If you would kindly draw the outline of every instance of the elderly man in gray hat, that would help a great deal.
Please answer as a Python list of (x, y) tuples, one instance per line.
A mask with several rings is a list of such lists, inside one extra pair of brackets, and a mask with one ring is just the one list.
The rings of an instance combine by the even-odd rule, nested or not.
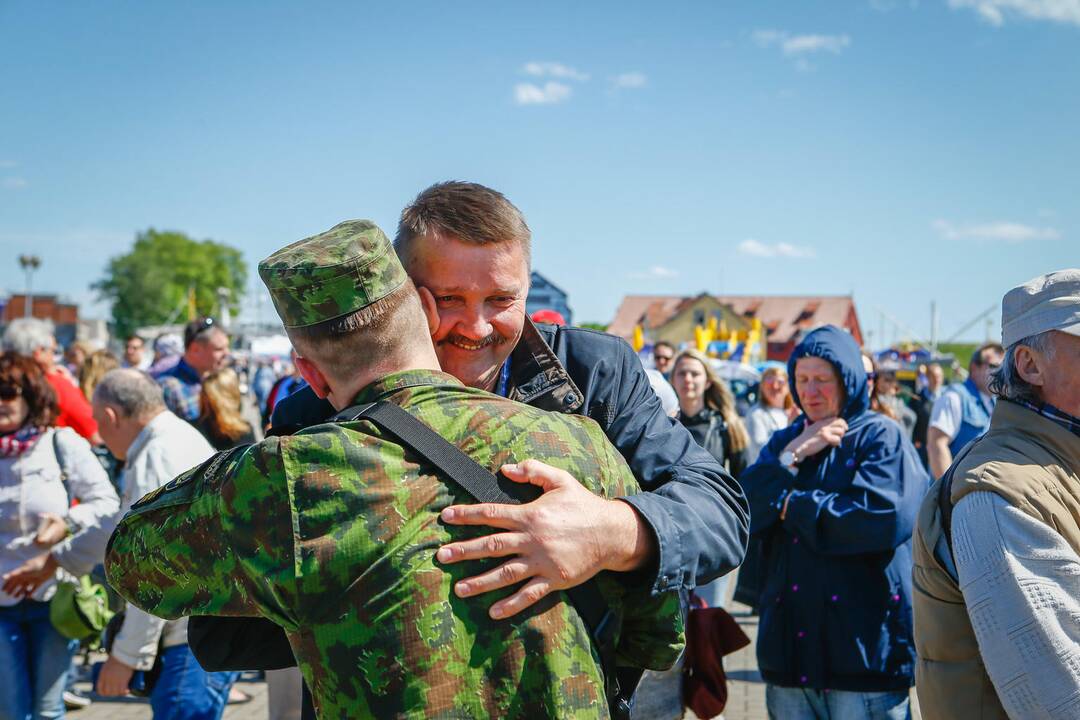
[(1002, 340), (1006, 350), (1003, 363), (991, 378), (990, 389), (998, 398), (988, 432), (965, 448), (925, 498), (914, 537), (914, 591), (915, 641), (919, 657), (915, 679), (924, 718), (1080, 718), (1080, 270), (1068, 269), (1038, 277), (1011, 290), (1002, 303)]

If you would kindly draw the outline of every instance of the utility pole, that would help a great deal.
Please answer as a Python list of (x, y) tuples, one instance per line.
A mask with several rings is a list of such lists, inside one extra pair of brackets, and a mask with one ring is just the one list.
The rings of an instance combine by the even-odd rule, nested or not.
[(20, 265), (26, 274), (26, 290), (25, 311), (24, 316), (28, 318), (32, 317), (32, 306), (33, 302), (32, 287), (32, 274), (41, 266), (41, 261), (39, 257), (34, 255), (20, 255), (18, 259)]
[(931, 315), (930, 334), (930, 348), (933, 353), (936, 353), (938, 341), (938, 318), (936, 301), (932, 300), (930, 304)]

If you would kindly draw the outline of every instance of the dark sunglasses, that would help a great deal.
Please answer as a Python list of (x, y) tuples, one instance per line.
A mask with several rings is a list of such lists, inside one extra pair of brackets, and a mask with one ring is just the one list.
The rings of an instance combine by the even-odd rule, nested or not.
[(868, 380), (876, 380), (878, 376), (879, 375), (875, 372), (869, 372), (866, 374)]
[(22, 390), (20, 386), (12, 384), (0, 384), (0, 401), (10, 401), (14, 400), (22, 395)]

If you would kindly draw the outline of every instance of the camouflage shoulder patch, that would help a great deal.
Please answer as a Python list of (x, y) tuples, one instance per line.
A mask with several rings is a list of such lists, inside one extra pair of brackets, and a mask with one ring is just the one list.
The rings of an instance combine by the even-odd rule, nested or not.
[(215, 490), (220, 486), (222, 480), (251, 446), (243, 445), (216, 454), (200, 465), (185, 472), (145, 495), (133, 504), (130, 513), (135, 514), (151, 509), (158, 509), (188, 502), (193, 498), (198, 487)]

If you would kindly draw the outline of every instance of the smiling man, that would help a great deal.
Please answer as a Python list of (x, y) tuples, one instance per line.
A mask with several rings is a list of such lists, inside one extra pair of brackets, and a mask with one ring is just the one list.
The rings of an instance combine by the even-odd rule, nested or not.
[[(740, 487), (683, 427), (666, 416), (636, 355), (621, 338), (577, 328), (532, 325), (524, 313), (530, 274), (530, 231), (519, 210), (497, 191), (474, 183), (450, 182), (432, 185), (403, 211), (394, 246), (420, 292), (433, 297), (440, 321), (432, 336), (442, 369), (467, 384), (546, 410), (585, 415), (595, 420), (623, 456), (646, 493), (605, 501), (576, 483), (565, 484), (524, 506), (453, 506), (443, 511), (442, 519), (449, 524), (486, 525), (497, 529), (495, 534), (442, 547), (437, 558), (443, 563), (502, 556), (508, 560), (488, 573), (459, 581), (453, 590), (463, 598), (518, 584), (518, 590), (491, 607), (493, 617), (509, 617), (554, 591), (578, 585), (603, 570), (637, 571), (626, 580), (659, 592), (693, 587), (729, 572), (743, 560), (749, 513)], [(283, 401), (273, 413), (274, 432), (286, 433), (322, 422), (334, 413), (330, 405), (304, 389)], [(199, 659), (216, 667), (243, 667), (242, 662), (268, 657), (266, 653), (219, 652), (227, 641), (219, 625), (212, 633), (198, 621), (191, 626), (196, 634), (206, 632), (208, 648)], [(547, 483), (542, 470), (532, 482)], [(243, 648), (246, 637), (231, 644)]]

